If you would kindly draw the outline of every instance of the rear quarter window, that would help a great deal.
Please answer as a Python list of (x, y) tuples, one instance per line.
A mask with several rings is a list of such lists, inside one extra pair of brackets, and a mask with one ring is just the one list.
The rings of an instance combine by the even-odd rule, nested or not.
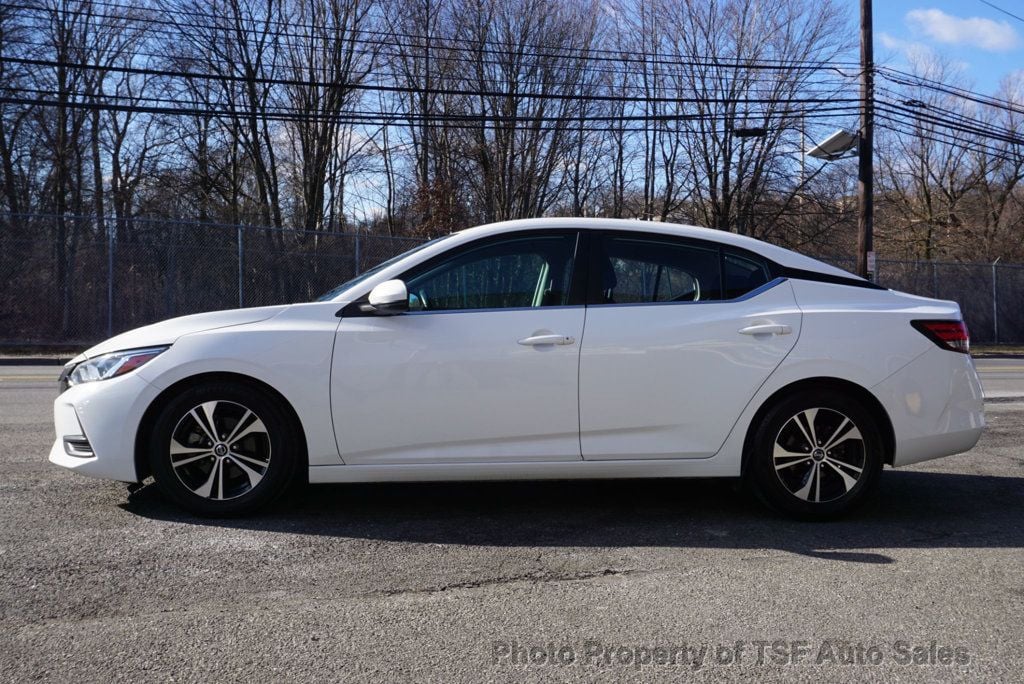
[(766, 262), (755, 257), (733, 253), (726, 251), (723, 255), (723, 271), (724, 299), (734, 299), (740, 297), (762, 286), (771, 280), (771, 274)]

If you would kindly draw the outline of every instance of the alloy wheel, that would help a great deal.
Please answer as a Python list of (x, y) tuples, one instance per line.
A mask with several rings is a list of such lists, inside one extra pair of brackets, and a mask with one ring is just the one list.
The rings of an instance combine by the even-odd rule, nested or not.
[(860, 430), (851, 418), (832, 408), (809, 408), (798, 413), (785, 422), (776, 437), (773, 447), (773, 463), (776, 475), (789, 493), (801, 500), (816, 503), (823, 503), (839, 499), (851, 491), (864, 475), (867, 462), (865, 443)]
[(169, 456), (172, 469), (180, 482), (195, 495), (211, 500), (228, 500), (242, 496), (258, 486), (266, 474), (271, 460), (270, 436), (262, 420), (250, 409), (237, 402), (221, 400), (204, 402), (192, 408), (179, 419), (171, 434)]

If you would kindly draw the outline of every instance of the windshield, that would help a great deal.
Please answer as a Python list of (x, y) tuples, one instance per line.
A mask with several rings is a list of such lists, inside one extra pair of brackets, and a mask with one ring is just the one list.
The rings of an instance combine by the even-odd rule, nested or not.
[(327, 301), (331, 300), (344, 291), (357, 285), (387, 268), (412, 255), (426, 248), (452, 236), (452, 234), (448, 234), (428, 241), (420, 244), (407, 251), (387, 260), (351, 279), (342, 283), (320, 297), (317, 301)]

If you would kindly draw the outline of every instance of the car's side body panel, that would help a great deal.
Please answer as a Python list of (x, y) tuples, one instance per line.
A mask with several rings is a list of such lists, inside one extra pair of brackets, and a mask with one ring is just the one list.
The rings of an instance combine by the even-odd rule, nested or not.
[[(790, 282), (780, 279), (750, 293), (739, 301), (723, 301), (589, 306), (580, 362), (580, 439), (585, 460), (625, 459), (708, 458), (717, 453), (748, 399), (783, 360), (800, 336), (801, 318)], [(752, 327), (772, 324), (786, 327), (782, 334), (746, 334), (739, 331)]]
[(744, 444), (753, 419), (762, 405), (778, 391), (808, 378), (833, 378), (857, 384), (877, 397), (890, 417), (896, 440), (895, 466), (969, 450), (977, 441), (984, 425), (981, 387), (969, 356), (942, 350), (911, 327), (908, 321), (921, 318), (957, 318), (960, 314), (955, 304), (884, 291), (813, 282), (792, 280), (791, 285), (803, 314), (800, 334), (792, 350), (747, 402), (720, 449), (710, 458), (629, 458), (562, 463), (428, 464), (311, 468), (311, 482), (333, 482), (650, 477), (728, 477), (741, 475)]
[(495, 462), (464, 464), (449, 463), (322, 466), (310, 468), (309, 481), (313, 483), (436, 481), (590, 479), (684, 477), (733, 477), (739, 474), (739, 465), (731, 459), (715, 457), (706, 459), (627, 459), (619, 460), (532, 462)]
[(935, 346), (871, 389), (879, 399), (893, 423), (896, 444), (893, 465), (901, 466), (971, 450), (977, 442), (985, 425), (983, 391), (971, 356), (946, 351)]
[[(585, 312), (583, 305), (483, 311), (415, 312), (399, 316), (344, 317), (338, 330), (332, 373), (331, 398), (338, 443), (344, 462), (351, 464), (580, 460), (577, 396), (578, 359)], [(518, 342), (532, 336), (556, 334), (572, 340), (567, 344), (529, 345)]]
[(138, 375), (161, 391), (180, 381), (206, 373), (235, 373), (267, 384), (283, 396), (298, 416), (305, 434), (310, 465), (341, 464), (332, 427), (330, 407), (329, 372), (338, 320), (335, 316), (338, 307), (330, 301), (290, 306), (273, 318), (257, 323), (210, 330), (183, 336), (167, 351), (137, 371)]
[[(717, 456), (737, 459), (737, 474), (748, 429), (759, 408), (780, 390), (808, 378), (831, 378), (850, 382), (872, 393), (882, 404), (889, 416), (896, 440), (895, 464), (900, 465), (910, 462), (902, 458), (902, 440), (916, 436), (907, 412), (898, 408), (899, 401), (907, 406), (908, 396), (921, 389), (902, 381), (911, 374), (899, 373), (920, 358), (922, 370), (941, 373), (946, 383), (953, 382), (953, 370), (959, 369), (955, 378), (962, 385), (957, 391), (979, 400), (955, 401), (952, 410), (965, 412), (947, 422), (956, 433), (964, 423), (976, 426), (954, 444), (976, 443), (984, 423), (980, 403), (981, 385), (968, 356), (940, 349), (910, 325), (911, 319), (960, 318), (956, 303), (916, 297), (886, 290), (872, 290), (825, 283), (792, 280), (797, 302), (804, 315), (801, 336), (793, 350), (752, 398)], [(942, 425), (943, 407), (929, 402), (914, 420), (920, 425), (932, 424), (941, 436), (948, 432)], [(958, 447), (955, 451), (937, 450), (935, 457), (966, 450)], [(943, 389), (943, 400), (950, 397), (951, 387)]]

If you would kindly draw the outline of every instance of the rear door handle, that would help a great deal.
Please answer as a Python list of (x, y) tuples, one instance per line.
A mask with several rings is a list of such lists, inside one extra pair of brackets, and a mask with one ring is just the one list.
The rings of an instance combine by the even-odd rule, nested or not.
[(570, 336), (555, 334), (541, 334), (531, 336), (518, 340), (518, 344), (528, 346), (551, 345), (572, 345), (576, 340)]
[(773, 335), (784, 335), (792, 333), (791, 326), (779, 324), (761, 324), (757, 325), (753, 325), (743, 328), (738, 331), (740, 334), (751, 335), (760, 335), (764, 334)]

